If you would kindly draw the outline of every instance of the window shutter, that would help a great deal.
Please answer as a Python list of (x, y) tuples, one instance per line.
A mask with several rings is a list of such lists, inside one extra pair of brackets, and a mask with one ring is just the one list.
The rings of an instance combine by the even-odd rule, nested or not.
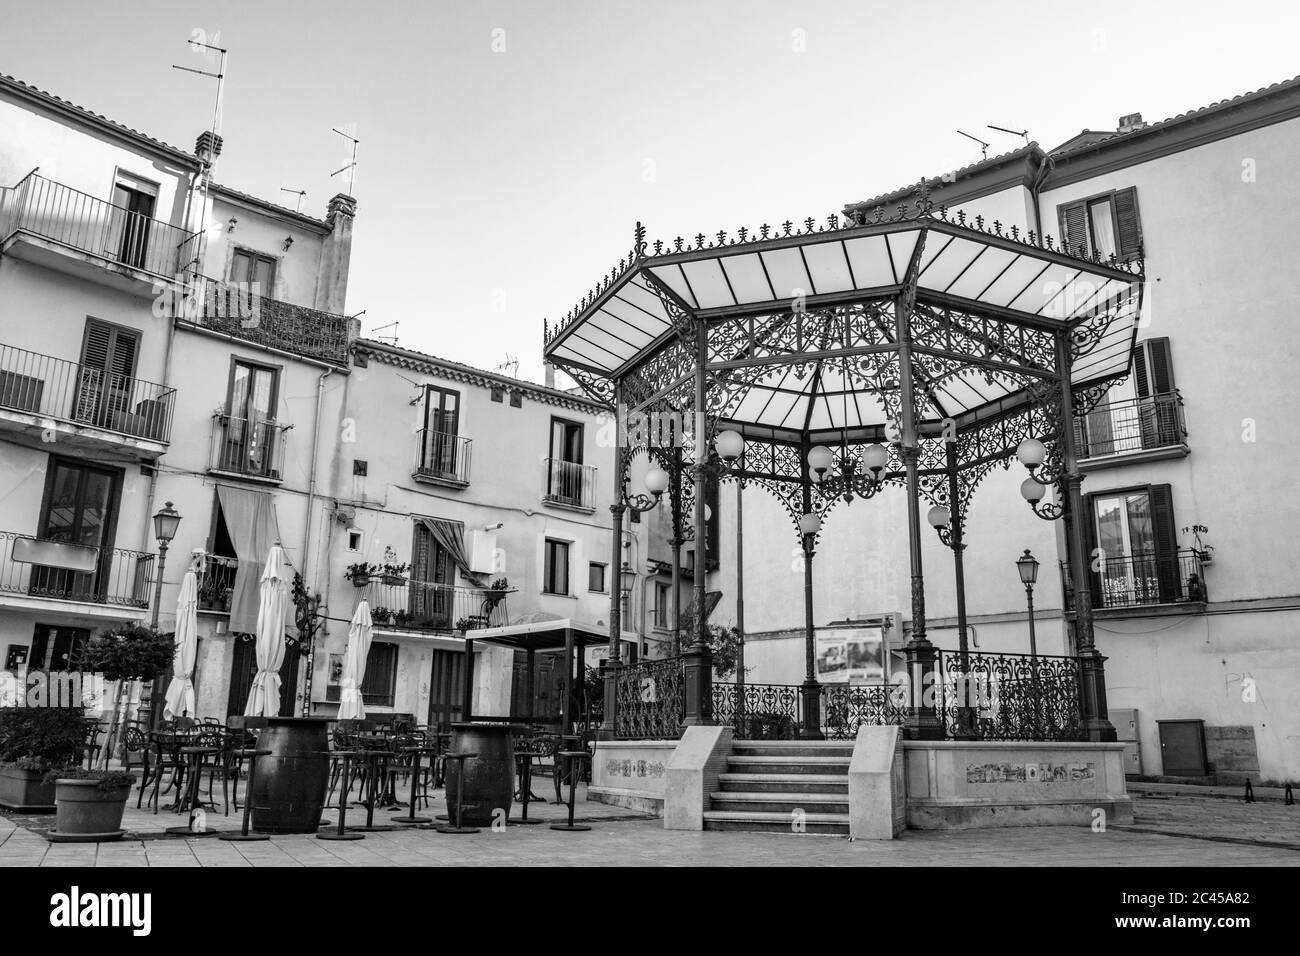
[(1060, 219), (1062, 243), (1067, 252), (1075, 253), (1086, 252), (1090, 250), (1087, 228), (1087, 219), (1085, 202), (1077, 202), (1058, 206), (1058, 214)]
[(1118, 240), (1117, 256), (1122, 259), (1134, 258), (1142, 256), (1142, 238), (1135, 187), (1115, 191), (1113, 198), (1114, 210)]
[(1150, 381), (1147, 364), (1145, 344), (1139, 344), (1133, 355), (1133, 369), (1136, 397), (1141, 398), (1147, 398), (1151, 396)]
[(137, 342), (136, 337), (114, 329), (112, 345), (111, 372), (126, 378), (130, 378), (134, 376), (136, 364)]
[[(1094, 607), (1102, 606), (1101, 593), (1101, 575), (1093, 570), (1093, 553), (1097, 547), (1094, 517), (1095, 513), (1094, 496), (1083, 496), (1083, 540), (1084, 560), (1088, 570), (1091, 602)], [(1072, 592), (1073, 586), (1072, 568), (1073, 558), (1071, 544), (1075, 519), (1067, 496), (1064, 502), (1063, 528), (1065, 536), (1065, 547), (1066, 563), (1071, 565), (1071, 574), (1063, 583), (1063, 587), (1067, 594), (1067, 606), (1074, 609)]]
[(1171, 603), (1178, 600), (1181, 590), (1181, 576), (1178, 558), (1178, 545), (1173, 508), (1171, 486), (1167, 484), (1149, 486), (1148, 491), (1155, 548), (1155, 558), (1161, 603)]
[(1169, 393), (1175, 389), (1169, 340), (1166, 336), (1147, 340), (1143, 343), (1146, 361), (1150, 374), (1151, 394), (1157, 395)]
[(112, 346), (112, 331), (108, 326), (89, 320), (86, 327), (81, 360), (81, 365), (103, 371), (107, 370), (109, 356)]

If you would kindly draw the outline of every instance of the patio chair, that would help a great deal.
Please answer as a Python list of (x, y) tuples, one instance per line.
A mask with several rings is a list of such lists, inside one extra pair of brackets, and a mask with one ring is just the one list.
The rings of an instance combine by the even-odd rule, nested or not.
[[(140, 788), (137, 800), (137, 808), (140, 808), (145, 792), (151, 781), (151, 773), (150, 748), (148, 738), (140, 726), (130, 724), (125, 728), (123, 736), (123, 771), (131, 773), (134, 766), (139, 766), (141, 770)], [(138, 764), (132, 757), (139, 757)]]

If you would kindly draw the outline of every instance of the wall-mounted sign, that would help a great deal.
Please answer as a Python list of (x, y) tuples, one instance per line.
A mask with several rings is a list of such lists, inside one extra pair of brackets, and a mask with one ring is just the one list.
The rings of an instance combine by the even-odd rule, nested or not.
[(823, 683), (881, 683), (888, 675), (884, 629), (880, 626), (823, 628), (816, 632), (816, 660), (818, 680)]

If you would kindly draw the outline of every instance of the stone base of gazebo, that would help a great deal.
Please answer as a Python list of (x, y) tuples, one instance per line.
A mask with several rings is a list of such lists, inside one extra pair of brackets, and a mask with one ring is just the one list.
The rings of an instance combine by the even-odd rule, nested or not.
[(1067, 742), (905, 741), (903, 747), (906, 788), (906, 821), (908, 829), (953, 829), (1053, 825), (1087, 825), (1095, 827), (1133, 822), (1132, 803), (1126, 791), (1122, 762), (1123, 743)]
[(667, 766), (678, 745), (678, 740), (599, 740), (596, 745), (592, 766), (592, 781), (587, 793), (588, 800), (662, 816), (667, 785)]

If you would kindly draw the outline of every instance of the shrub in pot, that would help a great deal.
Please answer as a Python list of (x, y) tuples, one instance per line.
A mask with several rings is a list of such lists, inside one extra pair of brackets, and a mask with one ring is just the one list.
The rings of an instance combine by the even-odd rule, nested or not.
[(84, 757), (85, 724), (83, 711), (79, 708), (23, 707), (0, 709), (0, 807), (28, 812), (52, 812), (55, 806), (55, 787), (42, 781), (49, 770), (76, 767)]
[(49, 836), (53, 840), (67, 842), (96, 842), (121, 838), (124, 832), (121, 827), (126, 802), (136, 778), (133, 773), (118, 771), (73, 769), (53, 770), (45, 774), (45, 782), (55, 786), (57, 811), (56, 826)]

